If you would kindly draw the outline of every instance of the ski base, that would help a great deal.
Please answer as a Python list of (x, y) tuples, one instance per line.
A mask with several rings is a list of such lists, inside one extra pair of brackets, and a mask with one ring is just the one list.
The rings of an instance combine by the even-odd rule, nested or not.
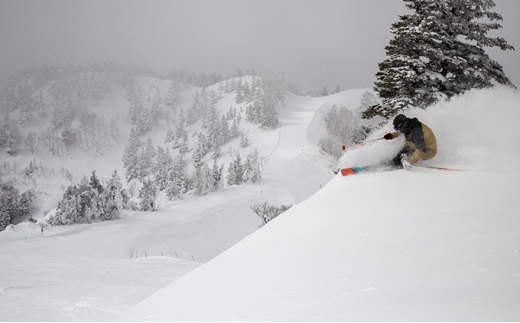
[(344, 177), (345, 176), (351, 175), (366, 171), (372, 171), (377, 169), (379, 167), (377, 166), (366, 166), (362, 167), (354, 167), (341, 169), (341, 173)]
[[(365, 166), (361, 167), (342, 168), (340, 171), (343, 176), (347, 176), (357, 174), (361, 172), (371, 171), (375, 171), (379, 168), (383, 167), (381, 166)], [(467, 171), (465, 170), (457, 169), (445, 168), (441, 167), (427, 166), (422, 165), (410, 164), (409, 169), (419, 168), (423, 168), (439, 170), (452, 171)]]

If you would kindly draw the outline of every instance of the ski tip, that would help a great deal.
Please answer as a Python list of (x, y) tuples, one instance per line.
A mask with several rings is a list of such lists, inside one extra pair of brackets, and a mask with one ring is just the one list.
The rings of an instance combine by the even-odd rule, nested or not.
[(344, 176), (352, 175), (355, 174), (354, 170), (351, 168), (343, 168), (345, 169), (341, 169), (341, 174)]

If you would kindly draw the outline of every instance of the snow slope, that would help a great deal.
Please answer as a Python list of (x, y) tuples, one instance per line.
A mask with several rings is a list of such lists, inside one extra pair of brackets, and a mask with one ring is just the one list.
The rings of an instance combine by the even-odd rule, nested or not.
[[(424, 111), (408, 111), (407, 115), (417, 117), (432, 128), (438, 139), (439, 155), (426, 164), (462, 168), (467, 172), (453, 172), (430, 170), (402, 170), (346, 176), (337, 175), (323, 188), (223, 253), (162, 289), (125, 313), (119, 320), (133, 321), (520, 321), (520, 225), (518, 193), (520, 189), (520, 148), (513, 132), (520, 127), (520, 98), (517, 91), (497, 89), (472, 92)], [(340, 161), (341, 166), (350, 166), (372, 164), (390, 156), (397, 148), (398, 142), (383, 142), (348, 151)], [(318, 154), (309, 154), (305, 158), (288, 155), (276, 162), (291, 161), (299, 167)], [(298, 183), (302, 183), (313, 174), (304, 173)], [(382, 132), (391, 130), (390, 124)]]
[[(250, 209), (251, 205), (268, 201), (272, 205), (300, 203), (316, 192), (333, 177), (334, 162), (330, 157), (320, 154), (317, 147), (306, 140), (307, 128), (318, 109), (333, 102), (339, 104), (359, 103), (362, 91), (347, 91), (322, 98), (310, 98), (288, 95), (280, 115), (281, 127), (274, 130), (264, 130), (243, 121), (239, 130), (250, 138), (251, 145), (240, 152), (244, 158), (250, 150), (257, 148), (264, 159), (263, 179), (258, 183), (227, 187), (204, 197), (189, 195), (182, 201), (168, 201), (162, 196), (159, 202), (159, 210), (155, 212), (129, 212), (120, 220), (107, 222), (45, 228), (43, 239), (39, 226), (25, 222), (0, 233), (0, 320), (13, 321), (107, 321), (115, 319), (131, 307), (181, 276), (215, 257), (259, 228), (261, 221)], [(84, 174), (88, 175), (93, 166), (100, 177), (108, 177), (116, 168), (120, 176), (124, 174), (120, 159), (124, 144), (94, 158), (80, 154), (61, 158), (51, 157), (46, 161), (53, 166), (67, 159), (63, 166), (71, 171), (77, 180)], [(99, 105), (98, 110), (109, 112), (115, 107), (126, 108), (124, 93), (111, 93), (110, 97)], [(223, 147), (222, 163), (227, 167), (232, 158), (228, 152), (238, 147), (239, 138)], [(222, 115), (234, 104), (233, 95), (227, 95), (216, 105)], [(46, 185), (50, 191), (61, 192), (60, 185), (67, 184), (64, 179), (51, 177)], [(145, 79), (141, 88), (147, 89), (152, 85), (160, 86), (165, 92), (170, 84), (153, 79)], [(150, 132), (150, 137), (156, 142), (163, 142), (165, 129)], [(191, 104), (188, 100), (195, 90), (187, 87), (182, 95), (186, 106)], [(41, 198), (47, 207), (57, 205), (52, 194)], [(121, 134), (126, 134), (128, 129), (121, 129)]]

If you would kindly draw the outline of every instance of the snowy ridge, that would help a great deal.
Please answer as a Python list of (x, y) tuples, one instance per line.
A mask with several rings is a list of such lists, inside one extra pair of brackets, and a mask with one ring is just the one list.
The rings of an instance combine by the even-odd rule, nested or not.
[[(468, 173), (430, 170), (382, 172), (345, 177), (338, 175), (320, 190), (206, 264), (194, 270), (148, 298), (121, 316), (120, 321), (424, 321), (515, 321), (520, 319), (520, 311), (517, 302), (520, 296), (520, 224), (518, 194), (520, 190), (520, 150), (512, 131), (518, 129), (520, 117), (520, 99), (517, 91), (497, 89), (471, 92), (461, 97), (426, 110), (408, 111), (407, 115), (416, 116), (431, 127), (436, 134), (440, 148), (438, 156), (427, 164), (468, 169)], [(393, 148), (383, 149), (388, 142), (379, 142), (362, 148), (348, 151), (340, 162), (341, 166), (376, 162), (387, 157)], [(293, 163), (300, 163), (300, 159), (292, 158)]]

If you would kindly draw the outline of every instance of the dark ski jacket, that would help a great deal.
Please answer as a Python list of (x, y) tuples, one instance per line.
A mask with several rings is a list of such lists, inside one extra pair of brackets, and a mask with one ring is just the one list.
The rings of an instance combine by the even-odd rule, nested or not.
[(434, 157), (437, 152), (437, 146), (436, 139), (431, 129), (423, 123), (419, 122), (417, 118), (410, 119), (408, 118), (397, 132), (392, 132), (392, 140), (403, 134), (405, 135), (405, 142), (414, 152), (412, 156), (408, 161), (413, 164), (417, 163), (421, 159), (428, 160)]

